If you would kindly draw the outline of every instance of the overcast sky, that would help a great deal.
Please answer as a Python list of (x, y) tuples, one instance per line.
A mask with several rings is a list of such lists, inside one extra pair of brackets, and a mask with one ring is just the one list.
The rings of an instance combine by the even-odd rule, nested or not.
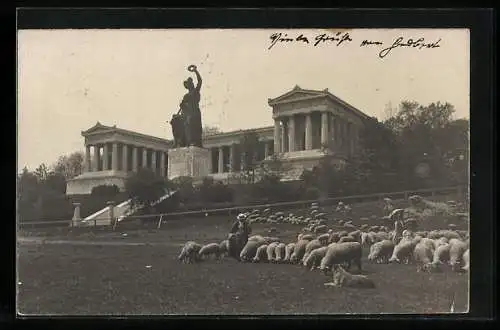
[[(176, 110), (185, 91), (182, 82), (191, 74), (186, 69), (189, 64), (197, 65), (203, 79), (201, 106), (203, 125), (219, 126), (224, 131), (273, 125), (272, 112), (266, 101), (292, 89), (296, 84), (305, 89), (328, 89), (332, 93), (369, 115), (383, 118), (386, 105), (390, 103), (395, 107), (403, 100), (412, 100), (425, 104), (438, 101), (452, 103), (456, 108), (456, 118), (469, 117), (469, 35), (467, 30), (352, 30), (348, 31), (352, 41), (336, 47), (332, 42), (313, 46), (315, 36), (322, 33), (335, 34), (330, 30), (31, 30), (18, 31), (18, 167), (34, 168), (43, 162), (50, 165), (61, 155), (84, 149), (84, 140), (80, 133), (98, 122), (164, 138), (171, 138), (171, 129), (167, 122)], [(417, 39), (424, 36), (426, 42), (439, 41), (440, 47), (432, 49), (398, 48), (382, 59), (378, 55), (381, 50), (391, 45), (399, 36)], [(271, 33), (281, 32), (293, 37), (303, 34), (310, 42), (279, 43), (269, 50)], [(384, 42), (382, 46), (358, 46), (365, 39)]]

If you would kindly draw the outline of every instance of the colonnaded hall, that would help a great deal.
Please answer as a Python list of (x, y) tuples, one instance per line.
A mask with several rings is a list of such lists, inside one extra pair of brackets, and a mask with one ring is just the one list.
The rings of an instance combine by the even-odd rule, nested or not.
[[(282, 180), (296, 180), (303, 170), (312, 168), (325, 155), (322, 146), (328, 145), (333, 152), (335, 165), (342, 166), (359, 148), (359, 132), (368, 116), (351, 105), (332, 94), (327, 90), (309, 90), (295, 86), (292, 90), (280, 96), (267, 100), (274, 123), (273, 126), (227, 132), (205, 136), (203, 140), (203, 148), (208, 149), (208, 175), (219, 181), (227, 181), (242, 169), (239, 145), (242, 136), (250, 131), (256, 132), (259, 139), (258, 161), (267, 161), (275, 153), (279, 154), (282, 161), (287, 163), (288, 172)], [(140, 168), (146, 167), (163, 176), (167, 176), (169, 172), (169, 152), (173, 147), (173, 141), (111, 126), (107, 126), (98, 122), (94, 126), (82, 132), (85, 146), (85, 163), (83, 173), (67, 182), (67, 195), (89, 195), (93, 187), (105, 184), (114, 184), (123, 190), (125, 181), (129, 173), (136, 171)]]

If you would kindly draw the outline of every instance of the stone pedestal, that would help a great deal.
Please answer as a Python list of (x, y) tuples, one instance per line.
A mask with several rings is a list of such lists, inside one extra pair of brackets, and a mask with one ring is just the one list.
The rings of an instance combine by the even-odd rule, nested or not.
[(66, 185), (66, 195), (86, 195), (91, 194), (92, 188), (101, 185), (116, 185), (120, 191), (124, 191), (125, 185), (126, 180), (128, 176), (128, 172), (109, 170), (111, 171), (87, 172), (82, 174), (72, 179), (67, 180)]
[(73, 203), (74, 207), (75, 207), (74, 212), (74, 214), (72, 220), (72, 226), (78, 226), (79, 223), (82, 219), (80, 213), (80, 203)]
[(176, 148), (168, 150), (168, 172), (167, 176), (170, 180), (177, 177), (186, 176), (197, 178), (205, 177), (209, 175), (210, 163), (210, 152), (208, 149), (191, 146), (190, 147)]
[(108, 201), (107, 204), (109, 208), (108, 213), (110, 221), (110, 224), (113, 225), (115, 221), (114, 217), (114, 213), (115, 203), (114, 201)]

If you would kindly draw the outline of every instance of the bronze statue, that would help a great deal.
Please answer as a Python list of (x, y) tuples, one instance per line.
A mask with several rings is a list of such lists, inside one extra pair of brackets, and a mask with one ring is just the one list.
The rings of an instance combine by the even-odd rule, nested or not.
[[(180, 104), (180, 109), (178, 113), (173, 115), (171, 122), (175, 143), (177, 147), (192, 146), (202, 147), (202, 133), (201, 112), (199, 107), (200, 95), (200, 91), (202, 83), (201, 77), (195, 65), (191, 65), (187, 68), (189, 72), (194, 72), (197, 78), (197, 83), (195, 87), (192, 77), (187, 78), (184, 82), (184, 86), (188, 91), (184, 96)], [(183, 129), (180, 128), (181, 119), (183, 123)]]

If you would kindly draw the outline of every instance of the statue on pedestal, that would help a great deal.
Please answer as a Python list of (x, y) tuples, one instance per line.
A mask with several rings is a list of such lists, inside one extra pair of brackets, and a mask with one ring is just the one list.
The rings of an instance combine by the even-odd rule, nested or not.
[(202, 147), (202, 133), (201, 112), (199, 107), (200, 97), (200, 91), (202, 83), (201, 75), (199, 73), (195, 65), (190, 65), (187, 70), (195, 73), (197, 79), (197, 83), (195, 87), (192, 77), (187, 78), (184, 82), (184, 86), (188, 91), (184, 96), (180, 104), (180, 108), (178, 112), (172, 116), (170, 123), (172, 127), (172, 131), (174, 136), (175, 147), (182, 147), (191, 146)]

